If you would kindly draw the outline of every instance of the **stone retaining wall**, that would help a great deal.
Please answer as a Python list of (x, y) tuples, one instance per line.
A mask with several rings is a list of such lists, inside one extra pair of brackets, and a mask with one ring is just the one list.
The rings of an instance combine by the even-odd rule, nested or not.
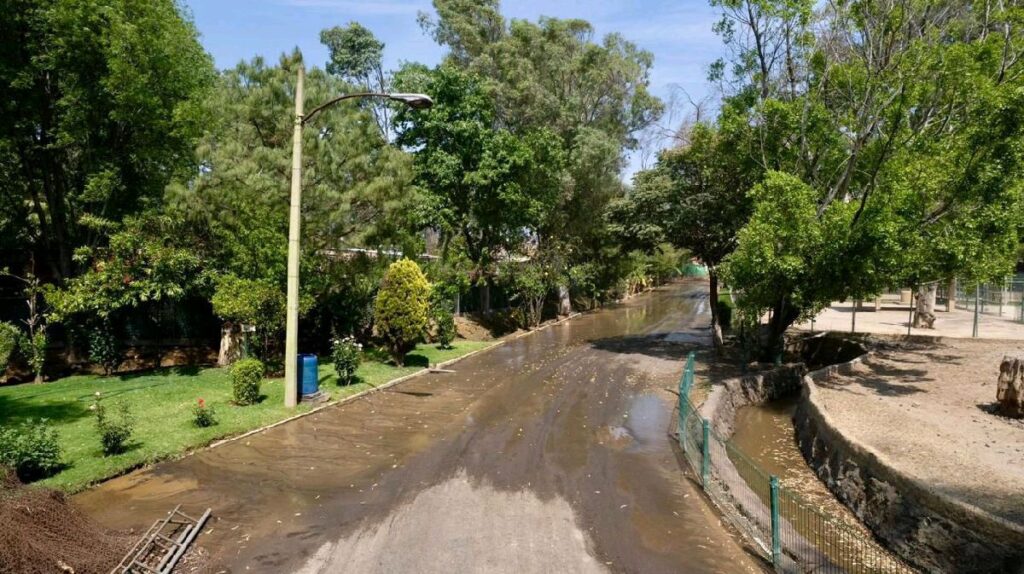
[[(828, 413), (815, 384), (836, 373), (848, 373), (866, 354), (849, 361), (804, 374), (801, 394), (794, 420), (799, 445), (805, 459), (828, 488), (901, 558), (927, 572), (988, 573), (1024, 574), (1024, 528), (974, 506), (938, 493), (915, 479), (896, 470), (881, 453), (842, 433)], [(899, 421), (894, 421), (892, 432), (899, 432)]]

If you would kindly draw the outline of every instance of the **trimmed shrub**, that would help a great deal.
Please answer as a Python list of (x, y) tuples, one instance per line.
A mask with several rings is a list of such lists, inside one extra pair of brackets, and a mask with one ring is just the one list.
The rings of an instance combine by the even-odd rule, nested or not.
[(434, 319), (437, 329), (436, 336), (438, 344), (441, 349), (450, 349), (457, 333), (454, 315), (451, 310), (446, 307), (441, 307), (434, 310)]
[(118, 341), (111, 328), (109, 322), (105, 320), (91, 327), (87, 334), (88, 340), (90, 361), (102, 367), (105, 375), (109, 375), (113, 373), (121, 362), (121, 356)]
[(131, 414), (126, 403), (119, 403), (116, 416), (112, 416), (107, 411), (101, 400), (97, 399), (93, 407), (95, 412), (97, 429), (100, 434), (102, 448), (104, 455), (108, 456), (123, 453), (134, 430), (134, 418)]
[(247, 358), (236, 362), (232, 367), (231, 372), (234, 402), (239, 405), (249, 405), (259, 403), (260, 395), (260, 385), (265, 372), (264, 364), (257, 359)]
[(390, 265), (384, 277), (375, 302), (375, 319), (377, 329), (395, 363), (401, 366), (407, 353), (415, 348), (416, 344), (422, 340), (428, 327), (429, 300), (431, 289), (429, 283), (417, 264), (409, 259), (403, 259)]
[(353, 383), (355, 379), (355, 375), (361, 361), (362, 345), (358, 343), (351, 337), (346, 337), (342, 338), (335, 338), (332, 342), (331, 359), (336, 371), (339, 385), (348, 385)]
[(7, 322), (0, 322), (0, 375), (2, 375), (8, 366), (10, 359), (18, 345), (18, 342), (21, 337), (19, 330), (15, 325)]
[(28, 482), (52, 476), (63, 467), (61, 460), (61, 449), (58, 442), (57, 433), (45, 419), (33, 420), (31, 419), (15, 427), (0, 428), (0, 464), (11, 467), (22, 482)]
[(193, 408), (193, 424), (197, 427), (204, 428), (212, 426), (217, 424), (215, 409), (211, 406), (206, 405), (204, 398), (199, 398)]

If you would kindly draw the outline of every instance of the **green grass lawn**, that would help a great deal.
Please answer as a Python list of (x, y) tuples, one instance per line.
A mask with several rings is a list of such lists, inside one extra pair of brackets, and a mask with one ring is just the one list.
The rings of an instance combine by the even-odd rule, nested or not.
[[(7, 426), (29, 419), (47, 418), (58, 431), (66, 469), (38, 483), (73, 492), (136, 467), (161, 460), (210, 443), (214, 440), (261, 427), (311, 409), (312, 405), (300, 404), (295, 410), (283, 407), (283, 379), (264, 380), (261, 388), (264, 398), (259, 404), (243, 407), (231, 405), (231, 384), (228, 369), (180, 367), (107, 377), (92, 375), (73, 376), (42, 384), (24, 384), (0, 387), (0, 425)], [(406, 366), (401, 368), (374, 360), (365, 360), (357, 372), (359, 383), (339, 387), (333, 365), (320, 363), (320, 387), (336, 400), (382, 384), (432, 364), (452, 359), (493, 344), (489, 342), (456, 341), (453, 349), (442, 350), (433, 345), (422, 345), (407, 357)], [(89, 407), (94, 401), (96, 392), (100, 392), (109, 411), (115, 412), (117, 403), (126, 402), (137, 422), (127, 452), (112, 456), (103, 456), (93, 414)], [(217, 426), (198, 428), (192, 424), (192, 408), (199, 397), (216, 410)]]

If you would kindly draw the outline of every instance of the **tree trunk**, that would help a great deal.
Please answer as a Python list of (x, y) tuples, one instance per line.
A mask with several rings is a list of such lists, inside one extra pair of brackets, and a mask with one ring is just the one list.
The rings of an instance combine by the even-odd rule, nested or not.
[(785, 337), (785, 332), (796, 320), (799, 316), (800, 312), (787, 298), (782, 298), (773, 308), (771, 318), (768, 327), (768, 338), (764, 350), (767, 356), (765, 358), (769, 360), (775, 360), (780, 357), (784, 351)]
[(491, 305), (490, 298), (490, 280), (485, 280), (481, 286), (480, 284), (480, 309), (482, 314), (486, 314), (490, 312)]
[(955, 277), (948, 280), (946, 311), (951, 313), (956, 307), (957, 281)]
[(716, 268), (708, 264), (709, 288), (709, 295), (711, 311), (711, 323), (713, 344), (716, 349), (721, 348), (723, 341), (721, 327), (719, 321), (719, 311), (718, 307), (719, 295), (719, 281)]
[(243, 335), (238, 324), (229, 321), (222, 324), (220, 346), (218, 356), (217, 364), (222, 367), (230, 365), (240, 357), (241, 351), (241, 340)]
[(558, 309), (558, 316), (566, 316), (572, 313), (572, 309), (568, 285), (560, 284), (557, 288), (559, 300)]
[(916, 310), (913, 322), (913, 328), (933, 328), (935, 317), (934, 311), (937, 291), (937, 284), (933, 282), (918, 287), (917, 293)]

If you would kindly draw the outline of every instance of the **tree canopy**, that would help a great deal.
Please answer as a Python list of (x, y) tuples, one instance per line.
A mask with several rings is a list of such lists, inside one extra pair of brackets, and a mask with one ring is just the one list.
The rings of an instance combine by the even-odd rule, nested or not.
[(0, 41), (5, 47), (0, 58), (0, 167), (0, 248), (31, 251), (58, 283), (71, 278), (81, 270), (74, 257), (76, 249), (104, 247), (110, 230), (123, 219), (160, 203), (167, 182), (193, 168), (193, 149), (206, 117), (202, 104), (215, 77), (211, 60), (199, 43), (195, 28), (173, 0), (6, 0), (1, 4)]

